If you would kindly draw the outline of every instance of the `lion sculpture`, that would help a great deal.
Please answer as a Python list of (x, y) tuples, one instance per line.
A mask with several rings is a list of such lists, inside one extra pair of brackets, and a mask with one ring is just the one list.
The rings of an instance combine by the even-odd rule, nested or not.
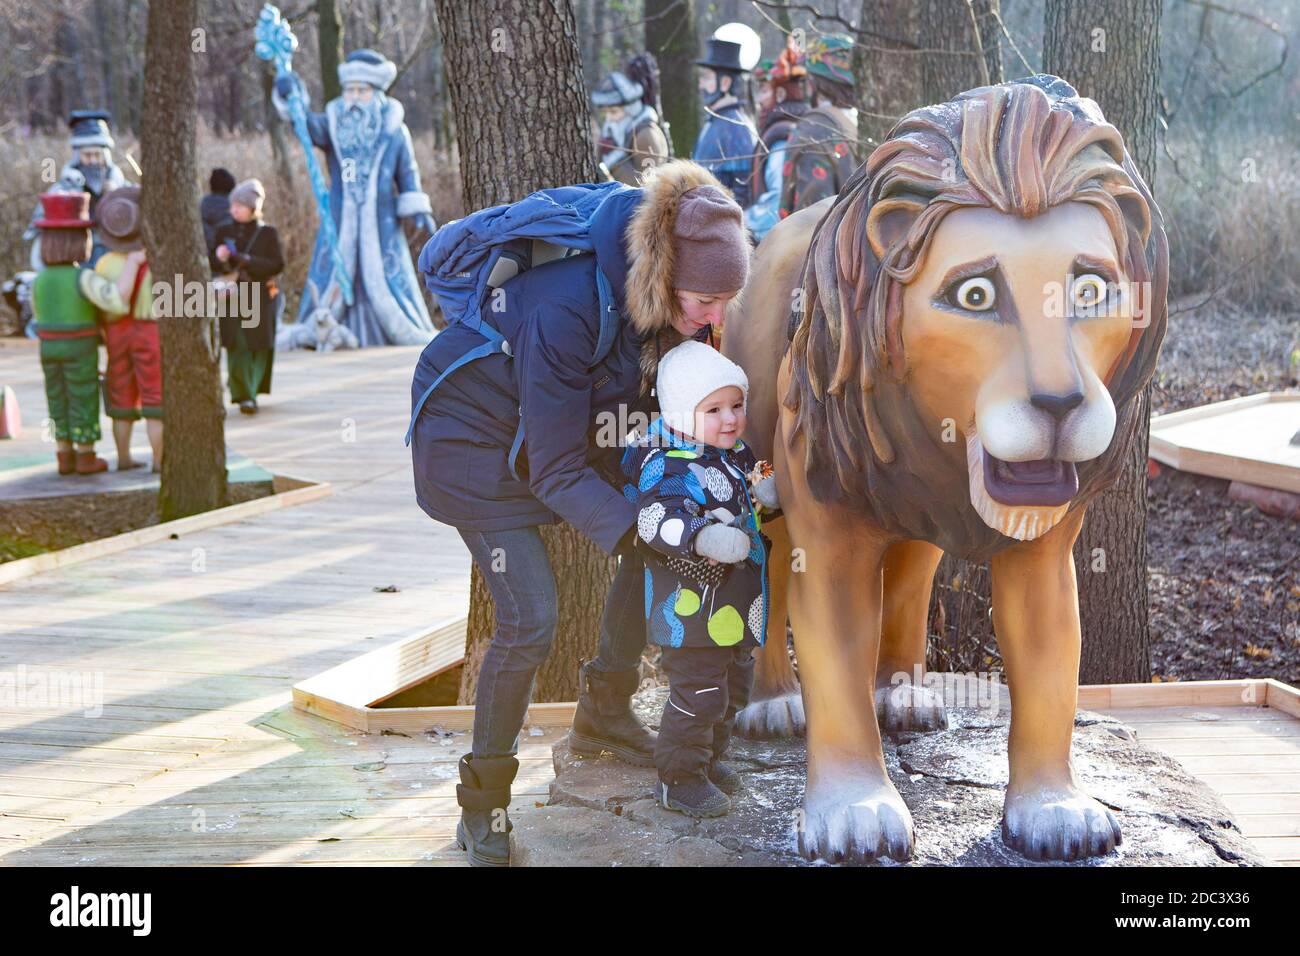
[(927, 611), (934, 572), (943, 552), (991, 564), (994, 624), (1012, 702), (1003, 836), (1007, 844), (1033, 859), (1075, 859), (1108, 853), (1122, 839), (1115, 815), (1080, 789), (1069, 761), (1081, 643), (1073, 549), (1089, 499), (1116, 480), (1144, 423), (1138, 400), (1154, 368), (1166, 321), (1168, 251), (1160, 214), (1116, 131), (1090, 100), (1056, 77), (1039, 76), (975, 90), (905, 116), (836, 197), (791, 215), (763, 240), (744, 298), (743, 332), (729, 328), (722, 349), (750, 373), (748, 441), (776, 467), (784, 517), (766, 526), (774, 541), (770, 616), (777, 634), (788, 610), (800, 672), (796, 681), (783, 641), (771, 640), (761, 653), (753, 703), (740, 715), (740, 731), (756, 737), (806, 732), (809, 766), (798, 843), (804, 856), (835, 860), (906, 859), (914, 841), (911, 815), (885, 771), (880, 731), (946, 727), (942, 695), (914, 682), (896, 686), (894, 675), (920, 673), (925, 661)]

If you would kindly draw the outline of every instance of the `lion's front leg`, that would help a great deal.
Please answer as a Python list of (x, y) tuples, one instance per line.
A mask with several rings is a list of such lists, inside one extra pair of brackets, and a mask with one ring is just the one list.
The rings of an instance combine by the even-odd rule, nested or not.
[(1003, 840), (1030, 859), (1072, 860), (1107, 854), (1122, 841), (1119, 825), (1111, 811), (1082, 791), (1075, 780), (1069, 756), (1077, 702), (1080, 631), (1076, 578), (1071, 550), (1084, 516), (1081, 507), (1042, 538), (1012, 546), (991, 560), (994, 625), (1007, 676), (1012, 704), (1009, 744), (1010, 777), (1004, 805)]
[[(800, 852), (812, 859), (869, 861), (883, 856), (902, 861), (912, 855), (913, 829), (911, 815), (887, 774), (875, 711), (864, 692), (873, 686), (879, 648), (883, 554), (888, 543), (879, 531), (866, 525), (855, 515), (834, 511), (813, 500), (799, 467), (778, 471), (778, 482), (792, 544), (802, 559), (790, 579), (789, 606), (799, 664), (807, 728), (807, 781), (803, 806), (797, 825)], [(798, 454), (783, 454), (778, 447), (777, 460), (802, 461)]]
[[(903, 861), (911, 855), (913, 836), (912, 817), (886, 772), (876, 714), (863, 691), (873, 685), (880, 629), (882, 543), (852, 527), (824, 528), (816, 538), (802, 538), (792, 524), (792, 538), (796, 546), (805, 539), (807, 568), (791, 575), (790, 605), (807, 721), (807, 783), (798, 833), (800, 851), (809, 858), (867, 861), (884, 856)], [(845, 568), (853, 568), (851, 587), (845, 587)]]

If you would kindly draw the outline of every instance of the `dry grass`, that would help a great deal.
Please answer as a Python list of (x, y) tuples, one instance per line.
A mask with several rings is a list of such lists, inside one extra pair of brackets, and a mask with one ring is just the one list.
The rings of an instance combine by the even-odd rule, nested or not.
[[(204, 128), (198, 136), (199, 168), (196, 172), (200, 194), (207, 192), (207, 177), (212, 167), (225, 166), (239, 179), (257, 177), (267, 189), (265, 220), (279, 230), (287, 262), (282, 284), (287, 293), (286, 316), (296, 316), (298, 297), (305, 281), (318, 222), (302, 150), (293, 136), (289, 136), (292, 185), (286, 187), (276, 169), (269, 136), (219, 136)], [(7, 277), (28, 266), (29, 246), (21, 239), (39, 194), (50, 187), (70, 155), (65, 138), (39, 136), (24, 138), (12, 132), (0, 139), (0, 169), (7, 171), (0, 183), (0, 276)], [(425, 190), (430, 194), (435, 220), (440, 223), (461, 216), (459, 167), (455, 157), (433, 151), (431, 133), (414, 139)], [(136, 141), (120, 136), (113, 156), (131, 183), (140, 181), (126, 156), (140, 157)], [(418, 241), (413, 248), (413, 255), (418, 253)]]
[(1171, 251), (1171, 297), (1212, 298), (1216, 306), (1238, 312), (1296, 311), (1300, 293), (1295, 244), (1300, 234), (1300, 150), (1278, 134), (1258, 137), (1223, 136), (1213, 143), (1171, 143), (1158, 172), (1155, 196), (1164, 213)]

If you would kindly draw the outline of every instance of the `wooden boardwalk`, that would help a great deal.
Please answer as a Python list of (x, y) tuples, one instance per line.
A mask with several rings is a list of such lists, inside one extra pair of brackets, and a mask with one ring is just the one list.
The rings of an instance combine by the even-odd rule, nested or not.
[[(0, 757), (0, 859), (4, 864), (69, 863), (449, 862), (464, 857), (447, 851), (455, 830), (455, 761), (468, 744), (465, 734), (446, 740), (351, 734), (336, 724), (296, 714), (289, 705), (292, 684), (388, 642), (466, 613), (470, 559), (455, 531), (428, 520), (414, 503), (409, 453), (403, 445), (415, 349), (376, 349), (328, 355), (290, 353), (276, 356), (275, 390), (258, 416), (228, 418), (227, 444), (273, 473), (331, 482), (335, 493), (325, 499), (45, 573), (0, 588), (0, 681)], [(0, 346), (0, 382), (16, 388), (28, 437), (0, 444), (0, 469), (52, 467), (52, 449), (38, 441), (45, 408), (36, 349), (21, 343)], [(550, 776), (549, 740), (527, 737), (521, 791), (543, 791)], [(99, 699), (103, 714), (85, 713)]]
[(1300, 867), (1300, 719), (1269, 707), (1163, 706), (1159, 707), (1109, 708), (1106, 712), (1136, 729), (1140, 742), (1169, 755), (1216, 791), (1243, 831), (1261, 854), (1280, 864)]

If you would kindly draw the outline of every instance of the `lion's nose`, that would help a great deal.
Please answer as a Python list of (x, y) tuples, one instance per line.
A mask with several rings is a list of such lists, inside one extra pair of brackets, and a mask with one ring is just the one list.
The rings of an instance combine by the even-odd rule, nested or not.
[(1030, 397), (1031, 404), (1035, 407), (1046, 412), (1059, 422), (1072, 410), (1078, 406), (1084, 399), (1083, 393), (1077, 389), (1065, 394), (1060, 394), (1039, 392), (1033, 393)]

